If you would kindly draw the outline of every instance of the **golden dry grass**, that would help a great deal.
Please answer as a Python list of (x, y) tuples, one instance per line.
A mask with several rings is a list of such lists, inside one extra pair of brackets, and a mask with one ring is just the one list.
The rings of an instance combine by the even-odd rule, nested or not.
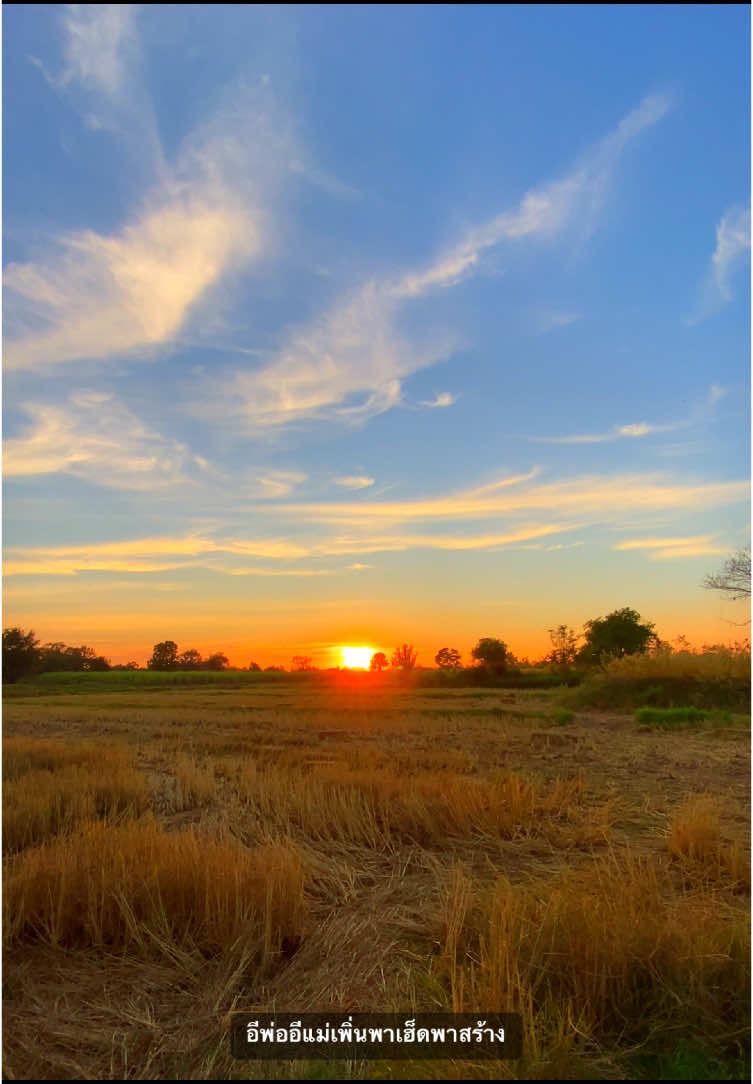
[(90, 819), (138, 815), (149, 807), (149, 793), (143, 775), (133, 768), (133, 752), (123, 745), (100, 746), (83, 744), (67, 749), (59, 743), (17, 739), (4, 742), (3, 757), (3, 854), (14, 853), (60, 833), (69, 832), (76, 826)]
[(649, 1026), (653, 1036), (676, 1033), (679, 1028), (737, 1038), (745, 1032), (750, 934), (747, 913), (713, 892), (668, 894), (653, 862), (644, 858), (607, 856), (581, 875), (566, 871), (554, 877), (514, 884), (502, 876), (487, 893), (477, 894), (470, 879), (457, 872), (451, 881), (442, 921), (444, 962), (455, 1011), (506, 1008), (523, 1013), (527, 1059), (530, 1065), (558, 1059), (567, 1051), (595, 1049), (611, 1041), (640, 1042)]
[(151, 817), (115, 827), (97, 822), (86, 824), (80, 832), (26, 851), (8, 864), (3, 884), (4, 939), (7, 946), (24, 940), (69, 948), (148, 951), (166, 943), (188, 944), (206, 955), (219, 954), (242, 939), (259, 946), (264, 962), (285, 943), (295, 944), (301, 936), (303, 916), (303, 876), (299, 857), (291, 846), (270, 844), (250, 851), (232, 842), (201, 838), (192, 831), (166, 833)]
[(751, 666), (750, 642), (746, 641), (733, 646), (717, 645), (708, 645), (700, 651), (678, 650), (665, 646), (651, 653), (627, 655), (610, 660), (605, 667), (607, 673), (614, 676), (637, 677), (682, 677), (750, 680)]
[(720, 822), (719, 801), (707, 795), (691, 797), (677, 809), (671, 822), (668, 843), (669, 852), (679, 864), (685, 875), (691, 882), (718, 881), (728, 881), (732, 886), (750, 891), (750, 863), (739, 841), (725, 841), (722, 836)]
[(5, 1068), (6, 1078), (299, 1078), (325, 1071), (305, 1064), (232, 1062), (226, 1035), (230, 1011), (522, 1011), (525, 1025), (525, 1056), (515, 1065), (330, 1063), (334, 1078), (397, 1077), (565, 1079), (633, 1077), (636, 1050), (674, 1050), (673, 1044), (702, 1036), (722, 1066), (746, 1040), (749, 825), (749, 738), (745, 732), (643, 733), (631, 718), (578, 715), (566, 729), (547, 727), (548, 702), (491, 690), (365, 690), (356, 684), (337, 691), (310, 688), (162, 690), (13, 700), (5, 708), (4, 772)]

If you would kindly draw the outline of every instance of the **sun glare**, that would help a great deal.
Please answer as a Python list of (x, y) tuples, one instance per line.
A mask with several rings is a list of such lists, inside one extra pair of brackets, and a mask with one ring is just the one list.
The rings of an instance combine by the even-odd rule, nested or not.
[(373, 648), (360, 646), (345, 646), (341, 648), (343, 664), (346, 668), (355, 668), (368, 669), (373, 652)]

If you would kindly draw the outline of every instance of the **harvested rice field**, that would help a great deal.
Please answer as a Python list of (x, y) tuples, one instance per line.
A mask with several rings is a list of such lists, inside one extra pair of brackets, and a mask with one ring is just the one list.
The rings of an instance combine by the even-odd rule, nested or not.
[[(556, 690), (399, 688), (352, 673), (330, 681), (226, 684), (44, 693), (15, 691), (3, 708), (4, 1068), (6, 1079), (547, 1079), (740, 1079), (748, 1075), (750, 849), (749, 730), (736, 719), (696, 719), (664, 729), (612, 711), (562, 710)], [(524, 1019), (523, 1055), (516, 1061), (419, 1060), (241, 1061), (230, 1057), (229, 1029), (232, 1012), (356, 1012), (518, 1012)]]

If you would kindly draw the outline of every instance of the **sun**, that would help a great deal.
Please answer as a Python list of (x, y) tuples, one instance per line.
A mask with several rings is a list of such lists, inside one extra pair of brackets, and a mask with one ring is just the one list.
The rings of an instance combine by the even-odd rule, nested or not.
[(371, 658), (374, 653), (373, 648), (362, 646), (345, 646), (341, 648), (343, 664), (346, 668), (353, 668), (368, 669), (369, 667)]

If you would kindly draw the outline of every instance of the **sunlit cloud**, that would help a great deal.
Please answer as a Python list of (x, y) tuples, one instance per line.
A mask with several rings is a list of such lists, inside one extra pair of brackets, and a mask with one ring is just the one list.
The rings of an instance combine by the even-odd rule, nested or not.
[(343, 476), (345, 477), (334, 478), (333, 481), (337, 486), (356, 490), (370, 487), (374, 485), (375, 479), (368, 476)]
[(308, 476), (304, 473), (299, 471), (289, 471), (277, 470), (268, 472), (263, 476), (258, 478), (258, 484), (262, 487), (263, 495), (273, 498), (289, 495), (295, 487), (306, 481)]
[[(558, 524), (523, 525), (503, 532), (461, 535), (395, 534), (334, 537), (304, 545), (291, 544), (281, 540), (261, 540), (229, 538), (210, 539), (197, 536), (159, 537), (69, 546), (35, 547), (9, 550), (4, 566), (5, 576), (26, 575), (74, 575), (81, 572), (122, 572), (139, 573), (172, 571), (201, 568), (231, 575), (281, 576), (286, 575), (315, 576), (332, 573), (332, 569), (309, 569), (238, 565), (232, 562), (237, 556), (294, 561), (303, 558), (329, 558), (380, 552), (399, 552), (422, 548), (448, 551), (481, 550), (512, 544), (569, 530), (571, 526)], [(348, 567), (357, 572), (372, 566), (357, 562)]]
[(725, 554), (730, 552), (730, 548), (714, 543), (714, 535), (700, 535), (702, 536), (645, 538), (628, 540), (618, 544), (612, 548), (618, 551), (644, 550), (652, 560), (670, 559), (708, 555)]
[(627, 540), (616, 545), (612, 548), (619, 551), (639, 549), (661, 549), (671, 547), (675, 548), (686, 547), (693, 547), (708, 543), (713, 536), (703, 535), (704, 536), (647, 538)]
[(84, 390), (71, 394), (66, 402), (59, 404), (28, 402), (20, 406), (31, 421), (20, 435), (5, 440), (3, 470), (6, 479), (63, 473), (100, 485), (118, 489), (150, 490), (171, 485), (202, 475), (208, 466), (205, 460), (192, 455), (187, 446), (151, 431), (111, 394)]
[(472, 490), (449, 496), (398, 501), (303, 503), (276, 506), (279, 511), (314, 522), (343, 523), (404, 522), (414, 520), (482, 519), (499, 515), (542, 510), (555, 511), (568, 515), (603, 519), (632, 512), (704, 507), (734, 503), (749, 499), (748, 482), (680, 483), (665, 482), (659, 476), (634, 474), (608, 477), (588, 476), (548, 484), (525, 487), (510, 486), (497, 493), (493, 491), (510, 479), (478, 491)]
[[(665, 94), (649, 96), (623, 120), (563, 178), (529, 191), (514, 210), (506, 211), (469, 230), (463, 239), (422, 269), (370, 281), (338, 301), (312, 323), (293, 332), (272, 362), (256, 369), (242, 368), (228, 374), (220, 387), (208, 384), (191, 406), (192, 412), (204, 417), (234, 416), (248, 430), (285, 426), (313, 419), (335, 419), (355, 425), (399, 405), (403, 399), (402, 382), (407, 376), (449, 358), (457, 347), (457, 339), (443, 332), (420, 341), (408, 340), (397, 331), (397, 319), (404, 305), (417, 298), (455, 285), (479, 268), (483, 253), (503, 243), (551, 239), (576, 221), (588, 235), (594, 228), (615, 169), (628, 143), (667, 114), (671, 101)], [(451, 406), (448, 392), (427, 405), (439, 407)]]
[[(78, 84), (98, 93), (97, 102), (127, 102), (127, 114), (121, 120), (129, 158), (142, 167), (144, 158), (151, 162), (151, 173), (122, 226), (105, 234), (88, 229), (69, 231), (40, 246), (31, 261), (9, 263), (4, 276), (5, 364), (9, 370), (42, 368), (87, 359), (101, 362), (116, 357), (153, 357), (159, 347), (168, 347), (190, 322), (220, 280), (260, 259), (273, 245), (272, 206), (280, 197), (292, 142), (287, 123), (269, 90), (259, 85), (230, 88), (228, 101), (185, 138), (172, 163), (166, 163), (153, 121), (153, 110), (134, 56), (138, 49), (133, 7), (125, 12), (107, 5), (73, 5), (65, 20), (67, 65), (57, 84), (67, 88)], [(144, 154), (145, 128), (154, 131), (152, 152)]]
[(290, 577), (311, 577), (322, 576), (331, 574), (330, 570), (292, 569), (273, 569), (258, 567), (246, 567), (242, 568), (215, 568), (214, 570), (235, 576)]
[(681, 558), (714, 555), (722, 555), (731, 553), (729, 547), (702, 544), (697, 546), (692, 546), (670, 547), (666, 549), (658, 550), (654, 550), (649, 554), (651, 560), (667, 560)]

